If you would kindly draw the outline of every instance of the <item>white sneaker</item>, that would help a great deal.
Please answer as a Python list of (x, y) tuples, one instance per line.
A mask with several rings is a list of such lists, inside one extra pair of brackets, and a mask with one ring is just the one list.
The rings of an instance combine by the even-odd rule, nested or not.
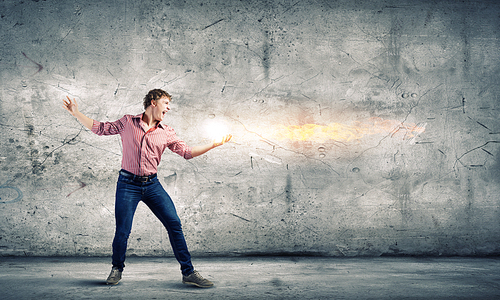
[(202, 277), (197, 271), (193, 271), (192, 273), (187, 276), (183, 276), (183, 280), (181, 281), (185, 284), (195, 285), (195, 286), (204, 288), (208, 288), (213, 286), (212, 282)]
[(118, 284), (118, 283), (122, 277), (122, 271), (115, 267), (113, 267), (110, 274), (107, 279), (106, 282), (108, 285), (114, 285)]

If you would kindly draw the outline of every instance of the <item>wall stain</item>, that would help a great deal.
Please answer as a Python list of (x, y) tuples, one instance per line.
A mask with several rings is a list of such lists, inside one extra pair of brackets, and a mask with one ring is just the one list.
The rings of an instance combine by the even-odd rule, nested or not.
[(1, 196), (0, 199), (0, 203), (5, 203), (3, 204), (9, 203), (13, 203), (18, 202), (23, 199), (23, 194), (21, 190), (16, 187), (8, 186), (0, 186), (0, 189), (11, 189), (13, 190), (17, 193), (17, 197), (11, 200), (4, 200)]
[(293, 196), (292, 195), (292, 182), (291, 175), (289, 174), (287, 174), (285, 190), (285, 199), (287, 206), (287, 213), (289, 213), (293, 212), (294, 200)]
[(23, 52), (22, 51), (23, 56), (27, 59), (33, 63), (37, 65), (38, 69), (33, 75), (34, 75), (40, 72), (43, 68), (44, 67), (40, 64), (36, 62), (30, 58)]
[(78, 179), (77, 178), (78, 183), (79, 181), (80, 187), (68, 194), (66, 197), (68, 197), (75, 192), (87, 186), (86, 184)]
[(247, 219), (232, 213), (230, 213), (231, 215), (243, 220), (247, 222), (253, 222)]

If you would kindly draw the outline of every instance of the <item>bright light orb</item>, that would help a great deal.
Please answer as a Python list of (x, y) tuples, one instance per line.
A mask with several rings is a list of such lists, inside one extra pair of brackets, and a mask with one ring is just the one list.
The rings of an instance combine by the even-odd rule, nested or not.
[(224, 137), (229, 134), (229, 128), (226, 123), (220, 120), (211, 120), (207, 121), (204, 127), (207, 135), (210, 140), (216, 143), (221, 143)]

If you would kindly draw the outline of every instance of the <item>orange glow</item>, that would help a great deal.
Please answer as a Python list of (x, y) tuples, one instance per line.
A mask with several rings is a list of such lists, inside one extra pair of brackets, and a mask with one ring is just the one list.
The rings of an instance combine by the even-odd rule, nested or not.
[(396, 120), (386, 120), (379, 118), (371, 118), (365, 122), (356, 122), (352, 125), (347, 125), (339, 123), (332, 123), (328, 125), (307, 124), (300, 126), (294, 125), (288, 126), (280, 125), (278, 129), (274, 132), (274, 137), (279, 140), (306, 141), (324, 142), (328, 140), (347, 142), (360, 139), (368, 135), (381, 134), (390, 134), (392, 138), (397, 134), (402, 135), (404, 139), (411, 138), (425, 132), (425, 126), (419, 126), (416, 124), (403, 123)]

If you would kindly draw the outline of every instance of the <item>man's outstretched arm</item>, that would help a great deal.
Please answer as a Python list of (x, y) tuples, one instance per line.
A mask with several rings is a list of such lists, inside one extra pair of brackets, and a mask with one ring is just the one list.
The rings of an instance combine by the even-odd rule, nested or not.
[(229, 141), (232, 137), (232, 135), (227, 135), (221, 139), (223, 140), (219, 142), (214, 142), (211, 144), (209, 144), (198, 146), (193, 147), (191, 153), (192, 157), (200, 156), (201, 155), (216, 147), (220, 146)]
[(92, 129), (93, 124), (94, 120), (86, 116), (78, 110), (78, 105), (75, 99), (71, 100), (67, 95), (67, 100), (63, 99), (64, 104), (63, 107), (70, 112), (73, 116), (77, 118), (79, 122), (81, 122), (84, 126), (90, 130)]

